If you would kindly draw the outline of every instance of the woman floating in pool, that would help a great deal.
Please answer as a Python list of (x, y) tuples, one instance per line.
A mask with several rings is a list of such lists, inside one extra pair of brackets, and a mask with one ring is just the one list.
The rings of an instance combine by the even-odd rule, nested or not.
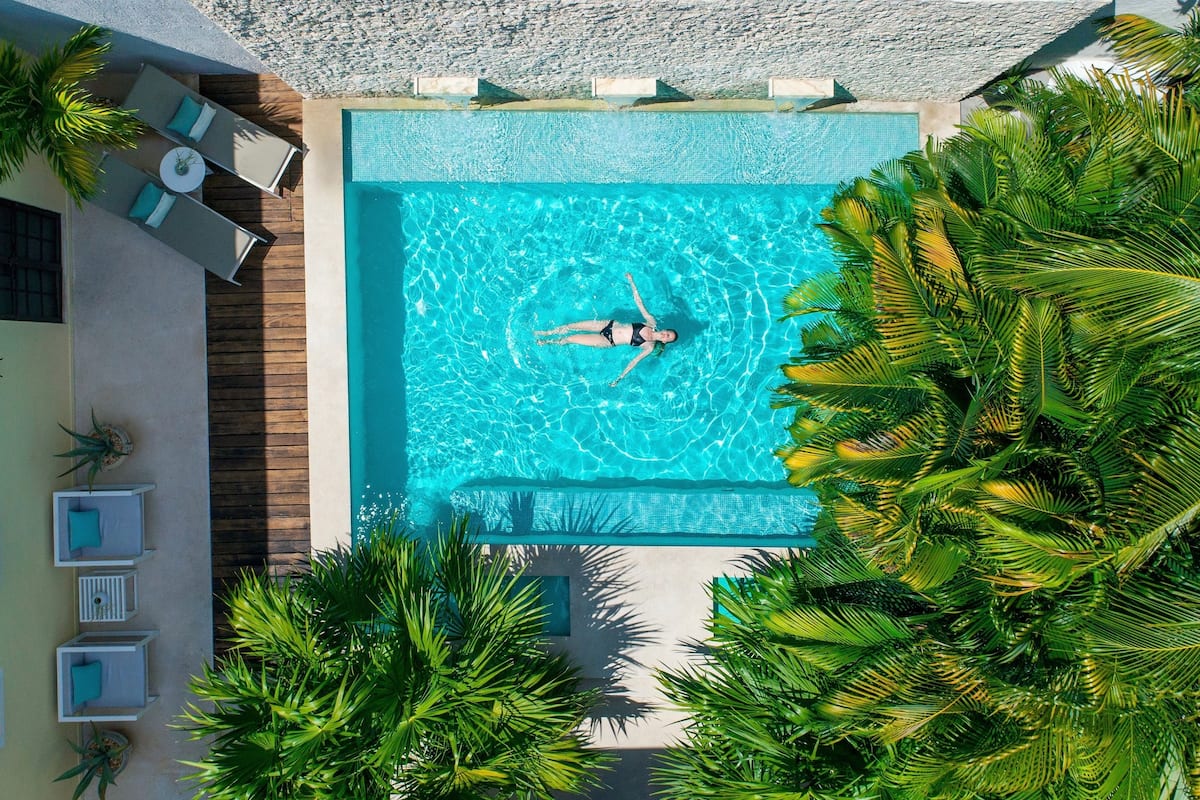
[(656, 319), (646, 310), (631, 273), (626, 273), (636, 304), (646, 323), (621, 323), (614, 320), (589, 320), (566, 324), (546, 331), (535, 331), (539, 345), (580, 345), (597, 348), (608, 348), (620, 345), (628, 345), (639, 348), (640, 352), (631, 360), (620, 375), (608, 385), (615, 387), (633, 368), (653, 351), (656, 346), (675, 342), (678, 337), (676, 331), (669, 329), (658, 330)]

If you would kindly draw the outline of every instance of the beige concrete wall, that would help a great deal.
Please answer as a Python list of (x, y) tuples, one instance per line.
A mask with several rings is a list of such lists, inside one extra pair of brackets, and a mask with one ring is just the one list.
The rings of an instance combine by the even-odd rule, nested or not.
[[(55, 477), (65, 465), (52, 455), (69, 443), (55, 423), (72, 421), (70, 330), (65, 324), (0, 321), (0, 474), (0, 668), (4, 673), (3, 693), (5, 745), (0, 750), (0, 776), (6, 797), (69, 798), (73, 787), (69, 782), (53, 784), (52, 779), (76, 762), (66, 740), (76, 732), (78, 726), (57, 724), (54, 647), (75, 634), (75, 570), (52, 567), (51, 538), (51, 491), (68, 484), (68, 479)], [(70, 214), (64, 194), (40, 160), (34, 160), (15, 181), (0, 184), (0, 197)]]

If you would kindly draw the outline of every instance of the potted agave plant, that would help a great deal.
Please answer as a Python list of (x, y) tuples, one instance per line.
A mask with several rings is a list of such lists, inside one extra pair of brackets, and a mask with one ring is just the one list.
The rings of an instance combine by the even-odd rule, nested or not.
[(93, 487), (95, 477), (99, 472), (114, 468), (133, 452), (133, 443), (128, 433), (121, 427), (108, 423), (99, 423), (93, 409), (91, 413), (92, 429), (88, 434), (73, 431), (60, 424), (59, 426), (75, 440), (76, 448), (55, 455), (59, 457), (79, 459), (76, 464), (59, 475), (60, 478), (87, 466), (87, 484), (90, 491)]
[(97, 792), (100, 800), (106, 800), (107, 787), (115, 784), (115, 778), (127, 765), (130, 753), (130, 745), (128, 739), (122, 734), (115, 731), (99, 729), (92, 723), (91, 734), (81, 746), (71, 742), (72, 748), (78, 752), (81, 758), (80, 763), (54, 780), (60, 781), (78, 777), (78, 782), (71, 800), (78, 800), (87, 790), (93, 781), (97, 781)]

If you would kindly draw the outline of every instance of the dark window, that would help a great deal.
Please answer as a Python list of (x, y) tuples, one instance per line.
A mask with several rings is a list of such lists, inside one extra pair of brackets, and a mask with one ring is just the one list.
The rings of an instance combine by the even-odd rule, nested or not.
[(61, 226), (58, 214), (0, 198), (0, 319), (53, 322), (62, 322), (61, 303)]

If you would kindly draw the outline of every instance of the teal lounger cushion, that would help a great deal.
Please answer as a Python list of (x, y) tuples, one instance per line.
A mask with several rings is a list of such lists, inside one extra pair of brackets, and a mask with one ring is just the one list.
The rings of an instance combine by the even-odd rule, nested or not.
[(101, 543), (101, 537), (99, 521), (99, 510), (68, 511), (68, 527), (69, 549), (75, 550), (87, 547), (99, 547)]
[(102, 664), (97, 661), (71, 666), (71, 696), (74, 704), (79, 705), (100, 697), (102, 689)]
[(187, 137), (195, 124), (202, 110), (202, 106), (189, 97), (183, 97), (175, 114), (167, 124), (167, 129), (181, 136)]
[(153, 183), (147, 182), (138, 195), (128, 213), (129, 218), (144, 222), (155, 210), (164, 193), (162, 189)]

